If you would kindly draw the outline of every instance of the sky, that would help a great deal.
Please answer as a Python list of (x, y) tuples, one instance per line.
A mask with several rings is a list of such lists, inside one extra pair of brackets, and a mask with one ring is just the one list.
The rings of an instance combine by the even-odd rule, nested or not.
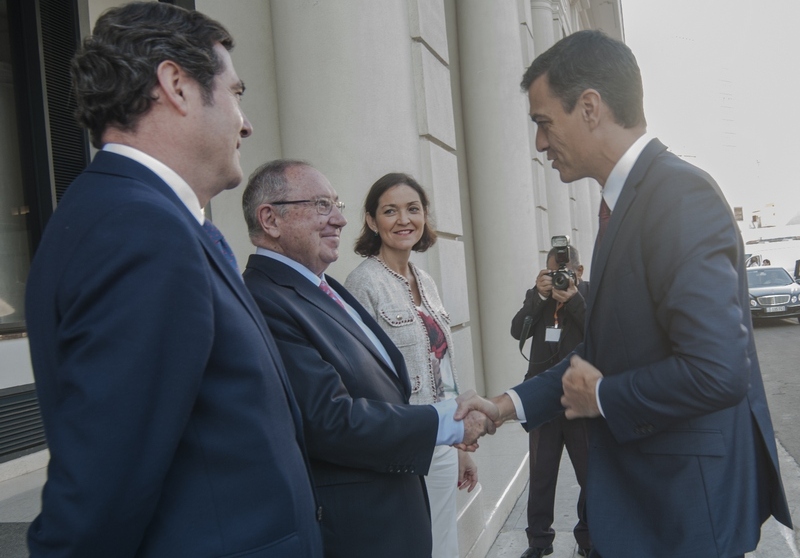
[(719, 183), (730, 205), (743, 207), (746, 221), (754, 210), (769, 213), (768, 204), (774, 204), (775, 224), (781, 225), (800, 212), (800, 54), (800, 33), (795, 29), (800, 18), (800, 0), (621, 0), (625, 38), (642, 70), (648, 131), (659, 137), (673, 152), (709, 172)]

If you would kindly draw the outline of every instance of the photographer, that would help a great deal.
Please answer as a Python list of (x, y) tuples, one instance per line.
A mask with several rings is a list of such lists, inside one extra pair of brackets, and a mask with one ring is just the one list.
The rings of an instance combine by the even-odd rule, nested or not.
[[(583, 339), (588, 282), (581, 281), (583, 269), (576, 249), (569, 245), (568, 237), (553, 237), (553, 247), (548, 254), (547, 269), (539, 271), (535, 287), (527, 291), (523, 306), (512, 320), (511, 335), (518, 340), (532, 337), (529, 365), (525, 380), (545, 371), (568, 355)], [(584, 487), (587, 467), (588, 431), (585, 419), (567, 420), (563, 415), (529, 432), (530, 462), (530, 478), (527, 514), (528, 524), (526, 530), (529, 547), (520, 558), (538, 558), (552, 553), (555, 534), (553, 528), (555, 491), (560, 461), (564, 445), (566, 445), (581, 491), (577, 508), (579, 520), (573, 531), (581, 556), (588, 556), (591, 543), (585, 517), (585, 500)]]

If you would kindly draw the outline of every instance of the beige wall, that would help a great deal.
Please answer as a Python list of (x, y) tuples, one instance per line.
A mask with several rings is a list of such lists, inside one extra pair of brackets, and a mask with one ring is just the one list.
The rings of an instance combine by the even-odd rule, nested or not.
[(196, 0), (196, 9), (219, 21), (229, 29), (235, 40), (235, 47), (231, 54), (233, 62), (239, 76), (245, 83), (246, 89), (242, 102), (243, 110), (253, 126), (253, 135), (242, 142), (240, 159), (245, 179), (239, 188), (223, 192), (211, 201), (212, 220), (222, 231), (235, 253), (241, 270), (246, 264), (248, 255), (253, 251), (242, 215), (241, 197), (248, 176), (262, 163), (282, 156), (281, 137), (280, 133), (274, 47), (273, 46), (271, 13), (269, 3), (262, 0), (237, 0), (233, 3), (219, 0)]
[[(339, 0), (196, 0), (196, 8), (225, 24), (235, 37), (234, 65), (247, 86), (242, 106), (254, 127), (254, 135), (243, 143), (241, 161), (246, 176), (262, 163), (278, 157), (305, 158), (326, 174), (347, 206), (340, 260), (328, 271), (341, 281), (361, 260), (351, 249), (362, 224), (361, 205), (369, 186), (386, 172), (401, 171), (414, 175), (430, 192), (440, 240), (434, 248), (413, 258), (433, 275), (453, 321), (457, 368), (465, 385), (492, 396), (521, 381), (526, 365), (509, 333), (510, 322), (544, 262), (552, 234), (569, 234), (582, 252), (585, 267), (589, 266), (599, 199), (598, 185), (586, 179), (571, 185), (562, 184), (542, 154), (536, 153), (526, 97), (519, 89), (520, 77), (533, 58), (561, 36), (601, 20), (611, 34), (619, 37), (619, 1), (519, 0)], [(459, 496), (462, 555), (479, 551), (497, 534), (503, 513), (524, 485), (524, 448), (507, 452), (500, 442), (481, 450), (481, 490)], [(235, 251), (241, 268), (252, 250), (241, 213), (242, 187), (217, 196), (211, 203), (213, 218)], [(0, 341), (0, 376), (30, 378), (26, 340)], [(82, 26), (87, 30), (99, 14), (118, 0), (86, 0), (81, 3)]]

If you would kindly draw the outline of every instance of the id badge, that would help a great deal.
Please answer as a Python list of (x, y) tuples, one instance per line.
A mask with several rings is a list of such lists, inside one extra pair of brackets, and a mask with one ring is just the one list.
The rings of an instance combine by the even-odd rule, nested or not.
[(559, 342), (561, 333), (561, 329), (554, 327), (547, 327), (546, 329), (545, 342), (551, 342), (555, 343)]

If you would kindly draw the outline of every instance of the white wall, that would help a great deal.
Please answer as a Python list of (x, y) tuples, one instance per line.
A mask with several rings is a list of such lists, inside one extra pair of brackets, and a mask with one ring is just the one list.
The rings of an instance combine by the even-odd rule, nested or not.
[[(339, 261), (329, 269), (341, 281), (362, 259), (351, 251), (362, 224), (361, 205), (371, 183), (389, 171), (412, 173), (429, 191), (440, 239), (436, 246), (413, 260), (432, 273), (453, 321), (456, 361), (463, 385), (492, 396), (521, 381), (526, 365), (509, 333), (510, 322), (544, 262), (552, 234), (570, 234), (582, 253), (585, 267), (589, 267), (599, 196), (597, 184), (587, 180), (570, 185), (561, 184), (545, 157), (535, 151), (526, 95), (518, 89), (522, 74), (536, 54), (592, 16), (590, 11), (576, 11), (589, 2), (509, 0), (345, 0), (318, 2), (295, 0), (196, 0), (196, 8), (223, 23), (237, 40), (232, 59), (247, 88), (242, 105), (255, 130), (240, 148), (245, 178), (263, 162), (282, 157), (306, 159), (327, 175), (347, 207)], [(497, 513), (515, 500), (525, 482), (518, 479), (524, 452), (512, 435), (513, 448), (489, 443), (481, 458), (481, 492), (460, 496), (461, 521), (469, 535), (462, 538), (462, 556), (472, 544), (481, 549), (501, 525)], [(241, 214), (242, 186), (217, 196), (211, 203), (213, 218), (232, 246), (242, 269), (252, 250)], [(26, 339), (0, 342), (0, 387), (32, 382)], [(84, 24), (92, 23), (104, 9), (122, 3), (115, 0), (87, 0), (81, 11)]]
[(241, 209), (241, 197), (249, 175), (262, 163), (282, 156), (274, 50), (273, 45), (271, 13), (269, 3), (262, 0), (238, 0), (234, 3), (217, 0), (195, 0), (196, 9), (221, 22), (234, 37), (235, 47), (231, 54), (234, 66), (240, 78), (244, 81), (246, 89), (242, 102), (243, 110), (253, 126), (253, 135), (243, 141), (240, 150), (244, 181), (238, 188), (221, 193), (211, 201), (212, 220), (222, 231), (236, 256), (239, 267), (243, 270), (249, 256), (254, 250), (248, 236)]

